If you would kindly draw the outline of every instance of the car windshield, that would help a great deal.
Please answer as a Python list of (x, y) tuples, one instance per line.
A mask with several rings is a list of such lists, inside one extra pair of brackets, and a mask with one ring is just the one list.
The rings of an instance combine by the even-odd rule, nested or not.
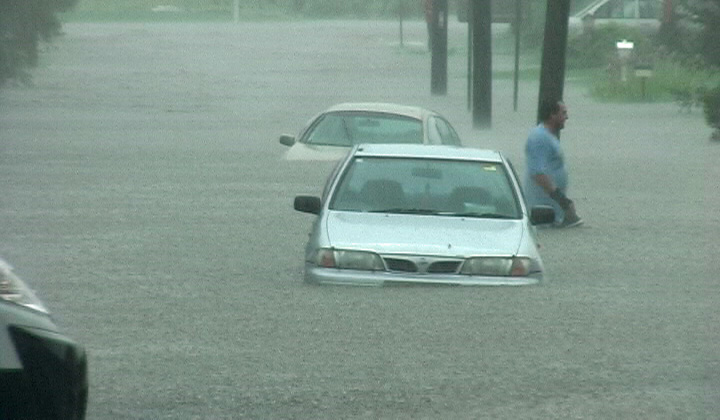
[(456, 160), (371, 157), (356, 157), (347, 167), (330, 200), (330, 210), (419, 214), (507, 219), (519, 219), (521, 212), (508, 173), (502, 163)]
[(414, 143), (419, 144), (423, 143), (422, 120), (400, 115), (384, 113), (361, 111), (351, 111), (349, 112), (334, 112), (323, 115), (315, 122), (306, 135), (304, 142), (308, 144), (318, 145), (347, 146), (363, 143)]

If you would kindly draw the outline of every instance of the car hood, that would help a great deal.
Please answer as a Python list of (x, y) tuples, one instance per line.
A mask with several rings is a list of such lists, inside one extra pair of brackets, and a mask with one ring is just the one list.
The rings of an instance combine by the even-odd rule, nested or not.
[(337, 248), (350, 248), (372, 250), (382, 254), (403, 253), (465, 257), (475, 255), (516, 255), (525, 234), (524, 224), (522, 220), (508, 220), (439, 216), (347, 212), (330, 211), (325, 220), (327, 236), (330, 246)]
[(285, 160), (305, 160), (309, 161), (316, 160), (340, 160), (347, 154), (351, 147), (333, 146), (311, 145), (297, 142), (285, 153)]

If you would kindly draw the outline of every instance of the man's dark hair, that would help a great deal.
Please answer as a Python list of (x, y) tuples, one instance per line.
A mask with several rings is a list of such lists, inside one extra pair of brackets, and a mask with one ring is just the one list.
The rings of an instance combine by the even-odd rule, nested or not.
[(540, 105), (539, 113), (539, 117), (540, 121), (547, 121), (550, 117), (552, 115), (560, 111), (562, 102), (561, 100), (543, 100)]

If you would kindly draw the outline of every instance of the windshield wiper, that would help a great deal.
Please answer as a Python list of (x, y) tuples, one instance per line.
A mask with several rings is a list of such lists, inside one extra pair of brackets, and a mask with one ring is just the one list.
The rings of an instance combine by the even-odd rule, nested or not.
[(443, 215), (453, 216), (458, 217), (468, 217), (479, 218), (500, 219), (512, 219), (516, 218), (505, 214), (495, 213), (485, 213), (469, 212), (464, 213), (443, 213)]
[(428, 215), (434, 215), (456, 217), (486, 218), (491, 219), (514, 219), (515, 217), (504, 214), (496, 213), (489, 213), (467, 212), (461, 213), (435, 210), (431, 209), (411, 208), (388, 208), (390, 209), (371, 210), (367, 212), (374, 213), (386, 213), (405, 214)]
[(407, 214), (430, 215), (443, 215), (447, 213), (442, 212), (435, 210), (429, 209), (409, 208), (411, 209), (405, 208), (391, 208), (389, 209), (371, 210), (368, 212), (375, 213), (388, 213)]

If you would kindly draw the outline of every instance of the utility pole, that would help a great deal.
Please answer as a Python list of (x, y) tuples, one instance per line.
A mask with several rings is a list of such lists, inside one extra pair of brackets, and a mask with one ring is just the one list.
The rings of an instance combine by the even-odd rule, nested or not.
[(430, 27), (431, 59), (431, 93), (434, 95), (445, 95), (447, 92), (447, 61), (448, 9), (448, 0), (432, 0), (432, 19)]
[(519, 78), (520, 50), (522, 16), (522, 0), (515, 0), (515, 15), (513, 23), (514, 27), (515, 45), (514, 75), (513, 78), (513, 110), (517, 112), (518, 106)]
[(473, 79), (472, 100), (473, 104), (472, 111), (474, 128), (491, 128), (492, 122), (492, 35), (491, 31), (492, 17), (491, 0), (471, 0), (470, 5), (471, 10), (472, 40)]
[(563, 97), (567, 42), (570, 5), (570, 0), (547, 0), (547, 5), (542, 58), (538, 104), (538, 123), (540, 118), (539, 114), (540, 104), (544, 101), (560, 101)]

